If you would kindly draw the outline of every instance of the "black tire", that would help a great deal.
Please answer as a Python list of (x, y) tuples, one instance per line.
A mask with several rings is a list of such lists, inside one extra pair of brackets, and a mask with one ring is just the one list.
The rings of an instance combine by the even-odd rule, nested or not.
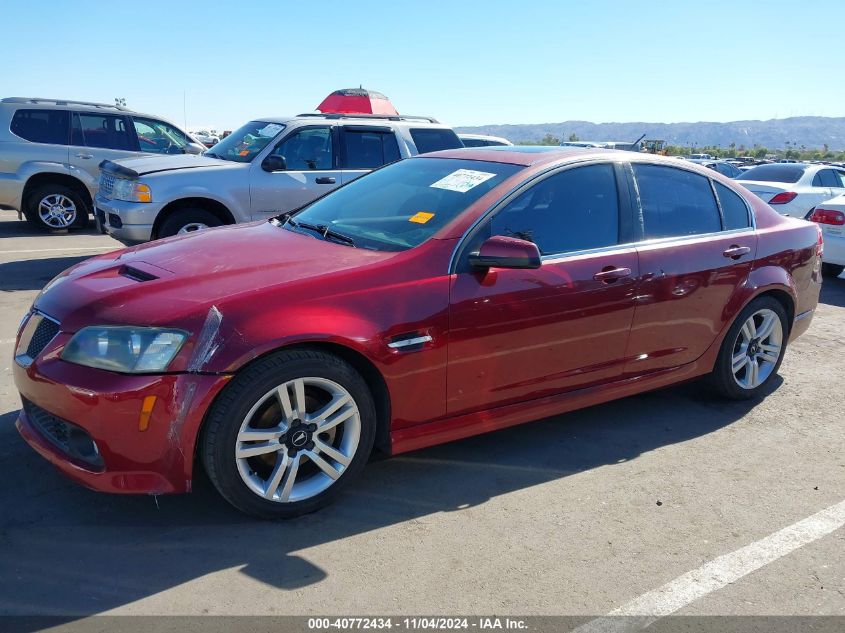
[[(65, 185), (56, 183), (38, 186), (28, 193), (24, 208), (24, 214), (30, 224), (39, 230), (52, 232), (56, 231), (79, 230), (86, 228), (89, 222), (90, 207), (85, 196), (78, 191)], [(74, 216), (68, 226), (52, 226), (43, 220), (39, 212), (39, 207), (42, 201), (51, 197), (62, 197), (71, 201), (75, 207)]]
[(171, 237), (178, 234), (184, 228), (193, 225), (204, 225), (209, 228), (219, 226), (223, 224), (219, 218), (208, 210), (197, 207), (188, 207), (176, 211), (169, 216), (162, 224), (157, 236), (159, 238)]
[[(286, 519), (313, 512), (331, 503), (360, 472), (368, 460), (373, 446), (377, 422), (374, 402), (368, 386), (359, 373), (350, 365), (338, 357), (321, 351), (301, 349), (278, 352), (258, 361), (241, 372), (226, 387), (210, 410), (200, 440), (200, 451), (208, 476), (222, 496), (235, 507), (248, 514), (265, 519)], [(282, 502), (268, 500), (249, 488), (240, 474), (234, 454), (241, 425), (254, 405), (271, 390), (289, 381), (303, 377), (313, 377), (327, 379), (341, 386), (352, 396), (360, 417), (360, 436), (354, 455), (340, 476), (322, 492), (299, 501)]]
[(839, 277), (845, 269), (845, 266), (825, 263), (822, 263), (822, 275), (826, 277)]
[[(767, 386), (777, 374), (786, 351), (789, 329), (789, 325), (786, 312), (782, 304), (772, 297), (763, 296), (754, 300), (740, 312), (726, 335), (722, 345), (713, 370), (707, 378), (711, 386), (720, 396), (736, 400), (743, 400), (757, 397), (766, 390)], [(782, 332), (782, 342), (779, 357), (773, 369), (766, 379), (754, 388), (747, 388), (740, 386), (732, 370), (732, 360), (736, 352), (741, 329), (747, 320), (755, 313), (764, 309), (768, 309), (775, 313), (780, 321)]]

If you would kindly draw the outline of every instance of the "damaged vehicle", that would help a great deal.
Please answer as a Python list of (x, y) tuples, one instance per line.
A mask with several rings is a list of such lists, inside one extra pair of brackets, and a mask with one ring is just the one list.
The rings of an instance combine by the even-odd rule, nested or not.
[(31, 446), (73, 480), (101, 492), (156, 494), (190, 492), (198, 468), (204, 467), (220, 494), (240, 510), (260, 517), (285, 518), (313, 511), (332, 501), (362, 469), (374, 450), (395, 455), (701, 377), (721, 396), (737, 399), (766, 395), (789, 343), (808, 329), (820, 294), (822, 241), (817, 225), (781, 215), (726, 177), (702, 167), (658, 156), (591, 149), (489, 147), (439, 152), (394, 163), (362, 177), (297, 211), (266, 220), (183, 235), (91, 258), (55, 277), (34, 301), (18, 332), (12, 373), (23, 402), (16, 428)]

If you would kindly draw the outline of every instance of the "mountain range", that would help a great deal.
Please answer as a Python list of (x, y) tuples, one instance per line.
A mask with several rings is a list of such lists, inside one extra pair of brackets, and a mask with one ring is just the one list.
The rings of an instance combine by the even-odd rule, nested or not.
[(715, 146), (728, 147), (732, 142), (738, 147), (752, 148), (756, 145), (774, 149), (786, 149), (790, 147), (821, 148), (826, 144), (831, 151), (845, 150), (845, 117), (827, 117), (803, 116), (780, 119), (719, 122), (646, 123), (642, 122), (618, 123), (593, 123), (585, 121), (568, 121), (556, 123), (530, 124), (507, 124), (455, 127), (456, 132), (492, 135), (504, 137), (515, 143), (523, 141), (537, 142), (548, 133), (564, 141), (573, 133), (582, 141), (635, 141), (645, 133), (647, 139), (661, 139), (672, 145), (691, 146)]

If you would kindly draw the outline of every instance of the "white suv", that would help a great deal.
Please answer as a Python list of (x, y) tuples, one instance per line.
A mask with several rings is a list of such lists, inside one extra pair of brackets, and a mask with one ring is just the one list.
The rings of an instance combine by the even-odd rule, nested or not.
[(46, 230), (81, 228), (86, 226), (99, 179), (99, 163), (105, 160), (153, 154), (199, 153), (205, 149), (193, 138), (174, 125), (160, 118), (136, 113), (119, 106), (64, 100), (11, 97), (0, 100), (0, 209), (16, 210), (36, 227)]
[(347, 114), (303, 114), (293, 117), (270, 117), (251, 121), (222, 140), (202, 155), (161, 158), (137, 158), (103, 163), (101, 170), (101, 185), (95, 201), (97, 219), (110, 235), (128, 245), (220, 225), (265, 219), (294, 210), (373, 169), (402, 158), (433, 151), (464, 147), (453, 129), (429, 117)]

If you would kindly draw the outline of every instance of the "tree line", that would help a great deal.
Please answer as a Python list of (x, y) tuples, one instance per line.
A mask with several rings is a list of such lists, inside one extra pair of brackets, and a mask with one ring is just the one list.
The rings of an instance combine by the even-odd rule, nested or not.
[[(784, 148), (769, 148), (756, 144), (749, 147), (742, 144), (731, 143), (728, 147), (712, 145), (666, 145), (667, 154), (673, 156), (688, 156), (694, 153), (705, 153), (718, 158), (753, 157), (759, 159), (792, 159), (806, 161), (845, 161), (845, 151), (831, 151), (827, 144), (820, 148), (810, 148), (787, 140)], [(523, 145), (558, 146), (561, 144), (561, 139), (549, 133), (539, 140), (523, 140), (516, 144)], [(576, 133), (572, 133), (567, 138), (567, 142), (576, 142), (580, 140)]]

